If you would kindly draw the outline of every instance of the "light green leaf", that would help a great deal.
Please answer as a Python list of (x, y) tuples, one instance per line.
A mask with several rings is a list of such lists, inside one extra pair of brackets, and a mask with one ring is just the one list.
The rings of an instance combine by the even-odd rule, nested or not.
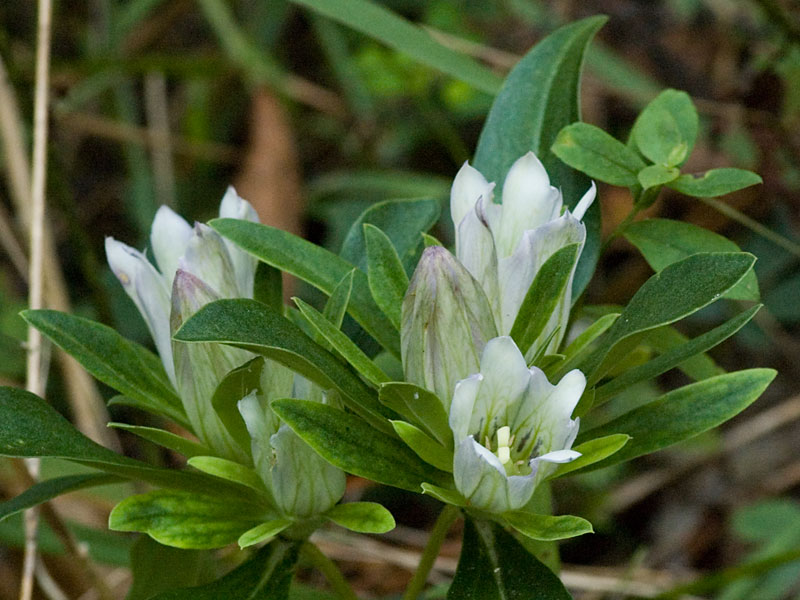
[(550, 366), (543, 369), (550, 381), (558, 380), (566, 373), (571, 370), (588, 356), (592, 348), (592, 343), (600, 337), (615, 321), (619, 317), (619, 313), (610, 313), (600, 317), (570, 343), (570, 344), (563, 352), (564, 358)]
[(262, 494), (268, 494), (268, 491), (264, 483), (254, 470), (236, 462), (222, 458), (211, 456), (194, 456), (187, 461), (189, 465), (205, 473), (215, 477), (242, 484)]
[(332, 407), (310, 401), (283, 399), (272, 402), (273, 411), (318, 453), (332, 464), (347, 472), (381, 483), (417, 492), (422, 482), (446, 482), (451, 479), (447, 474), (434, 468), (423, 461), (401, 441), (376, 430), (357, 417)]
[(452, 431), (449, 426), (448, 416), (440, 399), (430, 391), (410, 383), (402, 382), (391, 382), (382, 385), (379, 392), (379, 399), (383, 404), (397, 413), (429, 434), (447, 448), (453, 448), (453, 440)]
[(23, 318), (76, 360), (97, 379), (135, 401), (137, 406), (150, 412), (167, 417), (186, 427), (188, 422), (180, 400), (170, 382), (158, 357), (143, 347), (124, 338), (111, 328), (87, 319), (51, 310), (28, 310), (21, 313)]
[(375, 39), (423, 64), (430, 66), (490, 94), (496, 93), (500, 86), (500, 80), (494, 73), (470, 57), (441, 45), (423, 30), (377, 3), (366, 0), (339, 0), (335, 3), (323, 0), (291, 0), (295, 3), (311, 9), (329, 18)]
[(375, 226), (368, 224), (364, 224), (364, 235), (366, 240), (368, 268), (367, 270), (369, 287), (375, 302), (398, 330), (400, 327), (402, 302), (409, 284), (408, 276), (392, 243), (385, 233)]
[[(214, 219), (209, 224), (217, 231), (262, 261), (281, 269), (305, 281), (329, 295), (333, 293), (340, 281), (354, 269), (354, 265), (319, 246), (279, 229), (242, 220), (232, 219)], [(399, 357), (400, 351), (399, 334), (390, 322), (377, 307), (371, 295), (366, 274), (356, 269), (353, 279), (348, 312), (363, 328), (388, 350)]]
[(238, 544), (242, 549), (262, 542), (272, 538), (292, 524), (292, 521), (288, 519), (278, 519), (263, 523), (247, 531), (240, 536), (238, 540)]
[(67, 493), (91, 487), (117, 483), (124, 480), (112, 475), (89, 473), (59, 477), (38, 482), (19, 495), (0, 504), (0, 521), (8, 517)]
[(655, 164), (646, 167), (639, 171), (637, 175), (638, 182), (645, 190), (663, 185), (675, 180), (680, 175), (680, 171), (675, 167), (667, 167), (660, 164)]
[(613, 434), (606, 436), (593, 439), (572, 448), (582, 455), (578, 458), (568, 463), (559, 464), (549, 479), (557, 478), (584, 467), (591, 464), (598, 462), (617, 452), (630, 440), (630, 436), (625, 434)]
[(284, 365), (317, 384), (324, 389), (334, 388), (340, 392), (348, 407), (362, 415), (374, 426), (387, 431), (392, 431), (384, 415), (385, 409), (377, 400), (377, 396), (352, 370), (314, 342), (294, 324), (267, 306), (252, 300), (242, 299), (226, 299), (207, 304), (188, 320), (174, 335), (174, 339), (186, 342), (214, 342), (230, 344), (261, 354)]
[[(630, 224), (622, 234), (638, 248), (652, 268), (656, 271), (693, 254), (704, 252), (739, 252), (739, 248), (735, 243), (718, 234), (690, 223), (664, 219), (648, 219)], [(724, 298), (759, 301), (759, 288), (755, 272), (750, 271), (740, 283), (726, 293)]]
[(552, 147), (552, 152), (566, 164), (586, 174), (594, 179), (619, 186), (630, 187), (637, 185), (637, 173), (646, 166), (637, 153), (598, 127), (586, 123), (578, 122), (567, 126), (559, 132)]
[(262, 548), (244, 563), (213, 583), (201, 586), (171, 591), (160, 594), (147, 600), (287, 600), (290, 586), (302, 542), (294, 541), (274, 540)]
[(725, 195), (754, 185), (762, 183), (762, 177), (750, 171), (733, 168), (720, 168), (710, 170), (699, 176), (689, 174), (681, 176), (669, 184), (670, 188), (689, 196), (705, 198)]
[(212, 450), (203, 445), (162, 429), (143, 426), (136, 426), (123, 423), (110, 422), (107, 426), (117, 429), (121, 429), (132, 433), (155, 444), (159, 445), (174, 451), (187, 457), (203, 455), (207, 455), (213, 452)]
[(293, 298), (301, 313), (311, 324), (328, 344), (354, 368), (369, 381), (376, 385), (389, 381), (389, 377), (348, 337), (340, 330), (333, 325), (330, 321), (308, 304), (298, 298)]
[(712, 330), (666, 352), (652, 360), (626, 371), (612, 380), (596, 389), (595, 404), (599, 405), (633, 384), (653, 378), (679, 365), (691, 357), (706, 351), (712, 348), (734, 334), (752, 319), (762, 305), (757, 305), (747, 310)]
[[(473, 165), (490, 181), (495, 181), (498, 189), (502, 189), (502, 183), (512, 163), (529, 151), (536, 153), (546, 168), (553, 184), (562, 190), (567, 205), (572, 209), (590, 186), (588, 178), (570, 168), (549, 151), (561, 128), (580, 120), (578, 95), (582, 63), (587, 46), (597, 31), (607, 20), (602, 16), (595, 16), (575, 22), (560, 28), (541, 41), (520, 60), (507, 77), (493, 104), (479, 139)], [(600, 218), (599, 203), (594, 203), (583, 219), (587, 229), (587, 238), (573, 285), (573, 298), (577, 298), (585, 288), (593, 272), (600, 250)]]
[(411, 200), (390, 200), (376, 203), (367, 208), (352, 225), (343, 243), (340, 256), (366, 272), (368, 267), (366, 241), (364, 231), (364, 224), (370, 224), (385, 232), (396, 251), (407, 273), (412, 273), (421, 252), (422, 240), (420, 234), (428, 231), (438, 220), (441, 210), (441, 204), (438, 199), (430, 198)]
[(475, 520), (468, 517), (465, 522), (462, 550), (455, 576), (447, 596), (447, 600), (506, 600), (517, 598), (544, 600), (572, 600), (570, 595), (558, 577), (547, 567), (525, 549), (516, 539), (495, 523)]
[(453, 451), (446, 448), (441, 444), (430, 437), (418, 427), (407, 422), (399, 420), (395, 420), (391, 422), (396, 433), (417, 455), (428, 463), (443, 471), (452, 472), (453, 468)]
[(231, 498), (172, 490), (157, 490), (129, 497), (115, 506), (109, 517), (109, 529), (116, 531), (134, 531), (146, 533), (160, 543), (174, 547), (190, 549), (209, 549), (221, 547), (236, 541), (245, 532), (264, 520), (265, 515), (262, 507)]
[(381, 534), (393, 530), (396, 524), (393, 516), (386, 508), (379, 504), (371, 502), (352, 502), (343, 504), (338, 504), (325, 513), (326, 518), (343, 527), (356, 532)]
[(461, 493), (456, 490), (448, 489), (428, 483), (423, 483), (421, 487), (424, 494), (432, 496), (445, 503), (461, 507), (467, 506), (468, 502), (466, 498)]
[(688, 157), (696, 141), (698, 129), (698, 116), (692, 100), (685, 92), (669, 89), (664, 91), (648, 104), (637, 118), (632, 131), (632, 136), (643, 155), (655, 163), (670, 167), (682, 164)]
[(619, 432), (627, 433), (633, 438), (624, 448), (604, 461), (590, 465), (590, 469), (600, 468), (630, 460), (639, 456), (653, 452), (690, 438), (717, 426), (731, 418), (746, 408), (759, 397), (776, 375), (773, 369), (750, 369), (723, 375), (685, 386), (670, 392), (660, 398), (627, 413), (601, 426), (582, 433), (578, 436), (578, 441)]
[(536, 514), (520, 511), (514, 511), (503, 514), (503, 519), (512, 527), (524, 535), (533, 539), (545, 541), (552, 541), (574, 537), (593, 532), (592, 524), (584, 519), (570, 515), (555, 516)]
[(252, 392), (261, 390), (261, 378), (262, 372), (265, 367), (265, 359), (261, 357), (256, 357), (226, 374), (217, 386), (211, 401), (213, 408), (225, 427), (239, 445), (249, 457), (250, 451), (250, 437), (243, 419), (238, 409), (237, 403), (243, 398)]

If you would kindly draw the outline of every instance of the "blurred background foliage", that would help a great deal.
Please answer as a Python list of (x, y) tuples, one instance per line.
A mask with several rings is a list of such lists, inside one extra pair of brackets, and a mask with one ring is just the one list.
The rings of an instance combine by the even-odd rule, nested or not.
[[(296, 232), (337, 252), (350, 225), (367, 205), (390, 197), (441, 197), (446, 214), (435, 233), (443, 241), (453, 240), (446, 213), (449, 183), (461, 164), (471, 158), (492, 94), (426, 65), (372, 37), (300, 6), (333, 3), (274, 0), (61, 0), (56, 2), (52, 52), (51, 131), (48, 201), (50, 237), (47, 278), (48, 304), (105, 322), (136, 341), (150, 343), (144, 323), (106, 266), (102, 242), (108, 234), (141, 249), (148, 245), (148, 227), (158, 206), (166, 203), (190, 219), (208, 220), (229, 182), (255, 205), (263, 221)], [(800, 597), (800, 506), (793, 499), (800, 486), (800, 399), (796, 382), (800, 377), (800, 248), (797, 231), (800, 190), (800, 7), (790, 0), (384, 0), (378, 3), (422, 27), (437, 42), (484, 64), (500, 78), (530, 46), (562, 23), (600, 12), (611, 17), (588, 54), (582, 96), (583, 118), (624, 140), (638, 111), (664, 87), (683, 89), (693, 97), (701, 116), (701, 135), (685, 171), (732, 166), (758, 171), (765, 183), (715, 202), (664, 194), (644, 215), (687, 220), (727, 236), (755, 255), (765, 309), (750, 325), (712, 354), (725, 369), (773, 365), (781, 373), (762, 401), (726, 427), (654, 456), (569, 480), (554, 490), (558, 510), (590, 517), (598, 533), (562, 545), (566, 579), (579, 598), (651, 597), (664, 590), (726, 599)], [(24, 325), (16, 314), (26, 304), (25, 229), (35, 47), (36, 3), (22, 0), (0, 2), (0, 335), (0, 384), (19, 386), (24, 379)], [(374, 596), (397, 593), (409, 576), (408, 565), (437, 504), (353, 481), (347, 494), (384, 501), (403, 526), (368, 551), (330, 532), (325, 549), (345, 563), (359, 590)], [(47, 397), (92, 437), (140, 457), (175, 465), (177, 460), (123, 434), (108, 434), (103, 397), (110, 396), (54, 352)], [(128, 586), (131, 539), (105, 531), (106, 511), (127, 490), (117, 488), (72, 495), (58, 502), (122, 598)], [(586, 304), (623, 304), (652, 272), (634, 248), (620, 237), (610, 245), (586, 294)], [(16, 598), (21, 532), (19, 519), (0, 523), (0, 598)], [(58, 543), (44, 531), (42, 543), (51, 573), (69, 597), (78, 598), (86, 584), (70, 565), (57, 561)], [(611, 232), (632, 207), (627, 190), (603, 186), (600, 190), (605, 232)], [(736, 312), (736, 306), (719, 302), (682, 324), (687, 335), (706, 329)], [(673, 386), (681, 375), (672, 374), (628, 393), (630, 406), (659, 394), (656, 385)], [(0, 465), (0, 498), (21, 492), (12, 471)], [(113, 420), (149, 424), (151, 417), (112, 405)], [(76, 469), (48, 460), (44, 474)], [(444, 581), (453, 565), (444, 561), (437, 575)]]

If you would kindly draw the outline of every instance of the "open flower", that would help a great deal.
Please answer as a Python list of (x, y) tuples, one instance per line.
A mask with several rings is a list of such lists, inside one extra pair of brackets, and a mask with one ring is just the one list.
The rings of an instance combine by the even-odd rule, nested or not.
[(530, 501), (537, 484), (551, 473), (555, 464), (569, 462), (581, 455), (570, 448), (578, 432), (579, 420), (570, 417), (583, 392), (587, 381), (578, 369), (567, 373), (556, 386), (550, 384), (542, 371), (534, 367), (529, 369), (522, 354), (510, 337), (504, 336), (489, 341), (482, 354), (479, 373), (462, 380), (456, 385), (450, 409), (449, 422), (455, 439), (454, 476), (456, 487), (473, 507), (493, 513), (501, 513), (522, 508)]
[[(570, 244), (583, 244), (586, 236), (585, 226), (580, 221), (595, 198), (596, 191), (594, 183), (572, 211), (564, 210), (562, 193), (551, 185), (547, 172), (534, 154), (529, 152), (514, 163), (506, 176), (502, 192), (502, 205), (493, 201), (494, 183), (488, 183), (481, 173), (465, 163), (455, 178), (451, 192), (450, 208), (456, 231), (456, 254), (459, 260), (480, 283), (490, 301), (498, 332), (506, 336), (511, 330), (527, 291), (541, 267), (553, 253)], [(572, 275), (550, 322), (531, 347), (523, 350), (529, 359), (537, 354), (542, 345), (547, 344), (546, 352), (554, 352), (563, 338), (570, 308)]]

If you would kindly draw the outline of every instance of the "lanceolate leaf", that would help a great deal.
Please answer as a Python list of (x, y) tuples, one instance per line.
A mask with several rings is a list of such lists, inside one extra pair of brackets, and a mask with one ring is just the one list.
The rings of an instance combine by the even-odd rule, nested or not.
[(212, 450), (200, 444), (168, 431), (156, 428), (143, 426), (136, 426), (123, 423), (117, 423), (113, 422), (108, 424), (109, 427), (128, 431), (155, 444), (159, 445), (174, 451), (186, 457), (208, 455), (212, 453)]
[(510, 600), (514, 599), (559, 600), (571, 600), (571, 596), (555, 574), (526, 550), (521, 544), (499, 526), (490, 522), (474, 520), (468, 517), (465, 523), (462, 551), (455, 576), (447, 596), (447, 600)]
[(286, 600), (302, 542), (293, 542), (281, 540), (274, 540), (262, 548), (247, 561), (220, 579), (207, 585), (164, 592), (148, 600), (246, 600)]
[(326, 518), (343, 527), (361, 533), (385, 533), (395, 528), (395, 520), (389, 511), (381, 505), (373, 502), (352, 502), (336, 505), (325, 514)]
[(524, 535), (533, 539), (545, 541), (552, 541), (574, 537), (593, 532), (593, 528), (589, 522), (582, 518), (570, 515), (555, 516), (536, 514), (520, 511), (516, 511), (503, 514), (504, 520), (515, 529)]
[(595, 406), (619, 393), (626, 388), (640, 381), (645, 381), (661, 374), (679, 365), (689, 358), (712, 348), (734, 334), (752, 319), (762, 305), (757, 305), (710, 331), (668, 351), (648, 362), (625, 372), (596, 390)]
[(0, 521), (12, 515), (50, 500), (63, 494), (87, 488), (124, 481), (120, 478), (112, 475), (91, 473), (60, 477), (46, 480), (37, 483), (21, 494), (10, 500), (0, 503)]
[[(298, 277), (329, 295), (333, 292), (339, 282), (354, 269), (353, 264), (308, 241), (276, 228), (236, 219), (215, 219), (209, 223), (214, 229), (259, 259)], [(391, 323), (378, 308), (371, 295), (366, 274), (357, 269), (354, 274), (348, 312), (363, 328), (388, 350), (399, 357), (399, 335)]]
[[(507, 77), (493, 104), (480, 137), (473, 164), (489, 181), (496, 181), (499, 190), (512, 163), (530, 150), (536, 153), (546, 168), (554, 185), (562, 189), (566, 203), (573, 208), (589, 187), (589, 180), (560, 161), (550, 150), (559, 132), (563, 127), (580, 120), (578, 95), (582, 63), (587, 46), (607, 18), (594, 16), (562, 27), (540, 42), (520, 60)], [(587, 229), (587, 238), (573, 286), (573, 297), (579, 296), (590, 279), (599, 254), (600, 217), (599, 206), (596, 202), (584, 218)]]
[(348, 406), (366, 418), (375, 426), (387, 431), (392, 431), (385, 417), (390, 416), (377, 399), (377, 394), (361, 381), (354, 372), (317, 344), (291, 322), (265, 305), (252, 300), (242, 299), (228, 299), (207, 304), (185, 323), (174, 336), (176, 340), (187, 342), (218, 342), (237, 346), (268, 357), (290, 368), (326, 389), (335, 388), (340, 392)]
[(368, 276), (369, 286), (374, 299), (381, 309), (399, 331), (400, 323), (402, 302), (408, 287), (409, 280), (398, 255), (390, 240), (383, 231), (373, 225), (364, 224), (364, 234), (367, 242)]
[(703, 198), (719, 196), (734, 192), (747, 187), (762, 183), (761, 177), (752, 172), (734, 168), (721, 168), (710, 170), (700, 176), (696, 176), (688, 174), (681, 176), (669, 184), (672, 189), (690, 196)]
[(141, 407), (169, 418), (187, 427), (188, 422), (180, 400), (176, 394), (158, 357), (143, 347), (124, 338), (111, 328), (87, 319), (51, 310), (28, 310), (22, 312), (23, 318), (74, 358), (96, 378), (137, 402)]
[(605, 459), (617, 452), (630, 440), (630, 436), (625, 434), (612, 434), (606, 436), (595, 438), (573, 447), (573, 449), (581, 454), (579, 458), (568, 463), (558, 465), (553, 474), (549, 476), (549, 479), (560, 477), (577, 470)]
[(130, 554), (131, 559), (132, 583), (125, 600), (149, 600), (159, 593), (196, 584), (202, 580), (211, 559), (209, 552), (179, 549), (160, 544), (146, 535), (140, 535), (133, 545)]
[(612, 433), (625, 433), (633, 437), (621, 450), (607, 459), (587, 468), (594, 469), (626, 461), (661, 449), (699, 434), (723, 423), (743, 410), (759, 397), (775, 376), (776, 372), (771, 369), (751, 369), (726, 374), (689, 385), (670, 392), (658, 399), (623, 415), (597, 428), (582, 433), (578, 438), (578, 442)]
[(240, 446), (249, 456), (250, 450), (250, 437), (243, 419), (238, 409), (237, 403), (250, 393), (261, 388), (261, 378), (262, 372), (265, 367), (265, 358), (258, 357), (234, 369), (227, 374), (217, 386), (212, 397), (212, 406), (226, 428)]
[(416, 426), (401, 420), (394, 420), (392, 424), (396, 433), (419, 457), (437, 468), (447, 472), (452, 472), (453, 468), (453, 450), (445, 447)]
[(381, 386), (379, 396), (380, 401), (410, 422), (416, 425), (450, 449), (453, 445), (453, 438), (452, 431), (449, 426), (448, 417), (440, 399), (430, 391), (410, 383), (402, 382), (390, 382)]
[(332, 407), (311, 401), (287, 399), (273, 401), (271, 407), (301, 438), (330, 463), (348, 472), (378, 482), (419, 493), (423, 481), (444, 485), (453, 478), (426, 463), (397, 438), (388, 436), (376, 430), (357, 417)]

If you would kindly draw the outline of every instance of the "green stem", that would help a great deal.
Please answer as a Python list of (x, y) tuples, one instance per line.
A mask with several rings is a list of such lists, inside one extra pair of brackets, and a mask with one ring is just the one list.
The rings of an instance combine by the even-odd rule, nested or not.
[(323, 574), (334, 592), (341, 600), (358, 600), (357, 596), (348, 583), (343, 575), (334, 562), (323, 553), (312, 542), (305, 542), (302, 547), (301, 551), (304, 558)]
[(424, 588), (429, 574), (439, 553), (442, 544), (450, 527), (460, 514), (460, 510), (452, 505), (446, 505), (441, 512), (432, 530), (422, 555), (417, 569), (403, 596), (403, 600), (417, 600)]

